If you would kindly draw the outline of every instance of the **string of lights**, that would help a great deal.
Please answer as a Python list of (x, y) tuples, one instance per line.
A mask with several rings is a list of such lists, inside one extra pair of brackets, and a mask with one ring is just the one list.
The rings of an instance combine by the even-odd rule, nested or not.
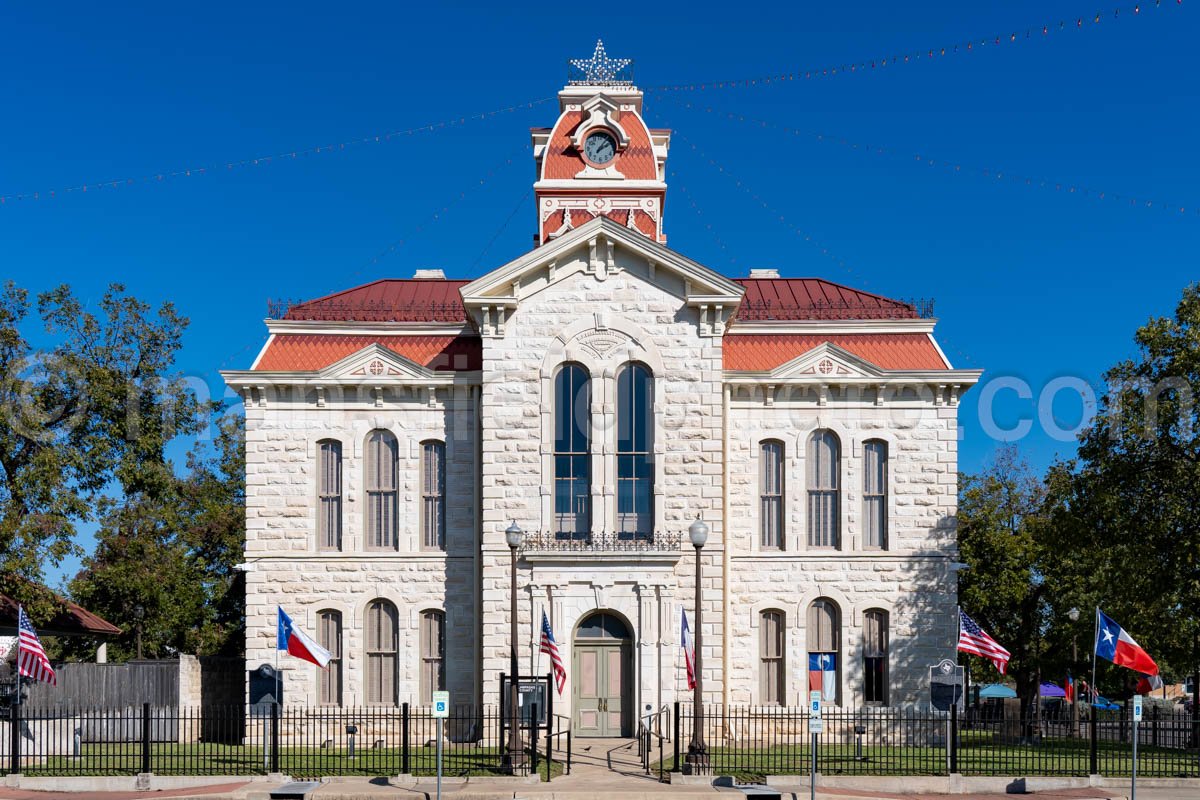
[(0, 195), (0, 206), (21, 202), (55, 198), (60, 196), (114, 189), (187, 177), (196, 177), (220, 172), (267, 165), (283, 161), (296, 160), (303, 157), (341, 152), (357, 146), (386, 143), (394, 139), (466, 125), (467, 123), (532, 108), (555, 99), (553, 96), (470, 115), (458, 116), (411, 128), (388, 131), (332, 143), (198, 166), (166, 170), (121, 178), (84, 183), (58, 188)]
[(753, 87), (834, 77), (840, 75), (863, 73), (897, 66), (939, 60), (945, 57), (1013, 44), (1071, 30), (1084, 30), (1097, 27), (1104, 19), (1120, 20), (1139, 17), (1145, 9), (1182, 6), (1182, 0), (1152, 0), (1121, 5), (1112, 9), (1111, 13), (1103, 12), (1070, 18), (1061, 18), (1053, 22), (1019, 28), (1008, 32), (975, 38), (924, 49), (848, 62), (824, 67), (746, 78), (737, 78), (696, 83), (668, 84), (649, 87), (645, 91), (662, 93), (733, 89)]
[(799, 238), (864, 286), (869, 286), (869, 281), (857, 272), (843, 259), (832, 252), (823, 244), (809, 233), (790, 222), (787, 217), (721, 164), (706, 153), (682, 133), (675, 131), (673, 135), (679, 139), (695, 153), (699, 158), (728, 179), (739, 189), (754, 201), (754, 203)]
[(738, 261), (725, 242), (718, 233), (716, 228), (707, 220), (700, 205), (696, 201), (684, 182), (674, 182), (677, 175), (673, 170), (668, 174), (672, 181), (672, 190), (682, 195), (696, 215), (701, 225), (707, 230), (714, 242), (720, 249), (730, 264), (736, 266)]
[(937, 158), (923, 153), (908, 153), (894, 147), (856, 142), (840, 135), (817, 132), (745, 115), (721, 110), (680, 100), (677, 104), (687, 109), (700, 110), (712, 115), (764, 129), (773, 129), (793, 136), (810, 138), (820, 142), (837, 144), (859, 152), (896, 158), (907, 163), (913, 163), (957, 175), (973, 175), (992, 181), (1004, 181), (1030, 187), (1107, 201), (1118, 202), (1131, 207), (1164, 211), (1176, 216), (1192, 214), (1200, 215), (1200, 205), (1177, 204), (1093, 188), (1072, 182), (1042, 177), (1034, 177), (994, 167), (980, 167), (952, 159)]

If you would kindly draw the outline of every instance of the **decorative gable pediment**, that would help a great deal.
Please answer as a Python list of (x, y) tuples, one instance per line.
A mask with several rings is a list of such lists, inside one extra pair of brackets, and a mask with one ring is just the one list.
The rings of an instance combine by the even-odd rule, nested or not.
[(427, 382), (434, 380), (440, 382), (447, 377), (413, 361), (377, 343), (368, 346), (320, 370), (319, 376), (333, 381), (366, 382), (375, 379), (391, 382), (396, 381), (416, 381)]
[(885, 376), (886, 371), (854, 354), (829, 342), (824, 342), (811, 350), (784, 364), (772, 371), (772, 376), (781, 379), (801, 380), (806, 379), (828, 382), (866, 378), (876, 378)]
[(722, 333), (724, 320), (730, 317), (744, 294), (744, 288), (713, 270), (687, 258), (639, 232), (605, 217), (598, 217), (561, 235), (544, 245), (462, 287), (463, 304), (474, 314), (483, 335), (502, 335), (504, 320), (522, 300), (581, 270), (602, 282), (622, 271), (617, 256), (618, 250), (642, 264), (647, 279), (680, 296), (688, 305), (700, 308), (706, 319), (711, 315), (711, 333)]

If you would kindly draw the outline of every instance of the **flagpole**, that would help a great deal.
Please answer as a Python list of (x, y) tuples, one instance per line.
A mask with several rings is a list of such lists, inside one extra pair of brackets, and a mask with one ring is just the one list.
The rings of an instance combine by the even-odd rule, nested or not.
[(1093, 696), (1093, 703), (1097, 703), (1099, 698), (1098, 691), (1096, 684), (1096, 660), (1099, 631), (1099, 620), (1100, 610), (1098, 606), (1096, 608), (1094, 632), (1093, 645), (1093, 654), (1092, 677), (1091, 689)]

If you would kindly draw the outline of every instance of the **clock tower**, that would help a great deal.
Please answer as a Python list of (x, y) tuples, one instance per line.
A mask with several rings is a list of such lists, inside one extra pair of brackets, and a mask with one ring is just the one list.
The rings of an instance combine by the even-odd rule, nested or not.
[(630, 60), (609, 58), (599, 40), (592, 58), (571, 60), (568, 84), (559, 94), (560, 115), (553, 127), (531, 130), (538, 178), (534, 185), (538, 214), (537, 245), (544, 244), (598, 216), (604, 216), (661, 243), (667, 242), (661, 221), (666, 189), (665, 166), (671, 131), (647, 128), (642, 116), (643, 95), (631, 80)]

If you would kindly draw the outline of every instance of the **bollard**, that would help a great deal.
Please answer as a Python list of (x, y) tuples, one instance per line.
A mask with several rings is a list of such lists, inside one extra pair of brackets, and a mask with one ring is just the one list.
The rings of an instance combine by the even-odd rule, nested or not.
[(73, 742), (73, 756), (78, 759), (81, 755), (81, 738), (82, 728), (77, 727), (74, 729)]
[(355, 751), (355, 739), (358, 729), (356, 725), (350, 724), (345, 725), (345, 731), (348, 736), (348, 758), (352, 760), (356, 758)]

